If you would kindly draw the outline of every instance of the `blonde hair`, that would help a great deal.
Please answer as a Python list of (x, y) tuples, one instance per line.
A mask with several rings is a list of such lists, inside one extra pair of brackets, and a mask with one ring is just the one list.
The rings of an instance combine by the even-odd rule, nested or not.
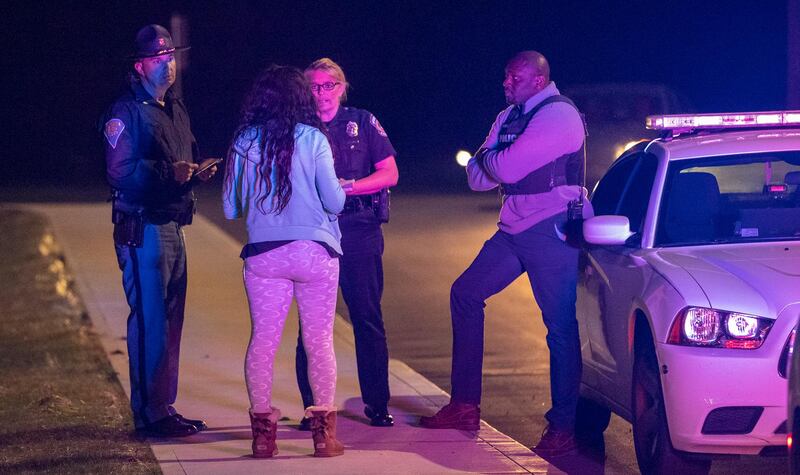
[(341, 98), (341, 102), (344, 102), (347, 98), (347, 91), (350, 86), (345, 77), (345, 74), (340, 66), (330, 58), (324, 57), (312, 62), (305, 70), (304, 73), (308, 74), (309, 72), (316, 71), (321, 71), (326, 73), (333, 77), (343, 85), (343, 92)]

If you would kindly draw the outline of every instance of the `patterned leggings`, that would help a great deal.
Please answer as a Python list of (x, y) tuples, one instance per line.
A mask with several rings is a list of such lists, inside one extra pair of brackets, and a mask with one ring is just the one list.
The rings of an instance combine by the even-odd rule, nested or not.
[(269, 412), (271, 404), (274, 358), (279, 345), (284, 325), (294, 293), (297, 297), (298, 312), (301, 324), (303, 345), (308, 355), (308, 374), (312, 389), (315, 405), (333, 406), (336, 382), (336, 363), (333, 345), (333, 326), (338, 284), (339, 260), (331, 257), (326, 249), (316, 242), (303, 240), (292, 242), (262, 254), (246, 258), (244, 264), (244, 281), (252, 322), (252, 332), (245, 360), (245, 376), (252, 411), (256, 413)]

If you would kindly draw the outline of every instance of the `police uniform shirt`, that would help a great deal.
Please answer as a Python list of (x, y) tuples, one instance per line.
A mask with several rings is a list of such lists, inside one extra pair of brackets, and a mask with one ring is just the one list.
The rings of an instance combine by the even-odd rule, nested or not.
[(106, 114), (101, 125), (106, 147), (107, 177), (110, 185), (123, 193), (124, 199), (153, 211), (185, 211), (192, 201), (191, 183), (179, 184), (175, 181), (172, 164), (179, 161), (197, 162), (198, 152), (195, 138), (191, 132), (188, 114), (182, 101), (168, 89), (163, 107), (150, 95), (138, 81), (132, 81), (129, 90), (114, 103)]
[[(334, 167), (338, 178), (347, 179), (361, 179), (374, 172), (376, 163), (396, 154), (395, 150), (377, 119), (368, 111), (350, 107), (340, 107), (335, 117), (327, 125), (334, 154)], [(352, 203), (369, 201), (369, 195), (353, 196), (347, 196), (344, 213), (339, 217), (339, 223), (342, 234), (341, 244), (345, 257), (366, 254), (381, 254), (383, 250), (383, 240), (380, 223), (371, 208), (356, 207), (356, 211), (348, 211), (348, 206)]]
[(362, 179), (375, 171), (375, 164), (391, 156), (395, 156), (396, 152), (377, 118), (368, 111), (350, 107), (340, 107), (336, 115), (330, 122), (326, 123), (330, 134), (334, 155), (334, 165), (337, 177), (345, 179)]

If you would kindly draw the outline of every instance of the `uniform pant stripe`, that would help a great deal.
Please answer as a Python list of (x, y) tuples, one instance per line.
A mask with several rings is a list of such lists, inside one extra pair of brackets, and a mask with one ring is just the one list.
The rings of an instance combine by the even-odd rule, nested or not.
[(141, 409), (140, 414), (145, 424), (149, 424), (150, 422), (145, 409), (148, 405), (147, 388), (146, 361), (146, 356), (145, 319), (143, 313), (144, 309), (142, 295), (142, 288), (139, 267), (139, 262), (135, 247), (129, 246), (128, 248), (131, 259), (135, 290), (136, 294), (136, 311), (134, 317), (137, 321), (138, 331), (138, 356), (139, 389), (141, 401)]

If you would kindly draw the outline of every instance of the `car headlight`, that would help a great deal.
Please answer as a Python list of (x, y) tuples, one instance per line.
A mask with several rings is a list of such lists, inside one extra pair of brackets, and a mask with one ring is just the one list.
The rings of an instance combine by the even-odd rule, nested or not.
[(726, 320), (726, 328), (728, 335), (734, 338), (741, 339), (750, 339), (757, 336), (759, 328), (759, 318), (748, 315), (737, 313), (730, 313)]
[(771, 320), (752, 315), (735, 312), (727, 312), (709, 308), (697, 307), (688, 307), (678, 313), (670, 331), (667, 343), (680, 345), (743, 349), (755, 349), (761, 346), (773, 324)]

